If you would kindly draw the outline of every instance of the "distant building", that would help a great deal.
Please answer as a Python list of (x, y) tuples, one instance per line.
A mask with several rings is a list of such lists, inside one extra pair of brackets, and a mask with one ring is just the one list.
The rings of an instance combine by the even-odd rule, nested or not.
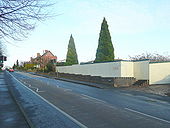
[(44, 55), (40, 55), (40, 53), (37, 53), (37, 57), (35, 58), (33, 58), (31, 57), (30, 63), (33, 64), (35, 64), (37, 68), (43, 68), (50, 62), (54, 63), (54, 65), (57, 61), (57, 56), (54, 56), (49, 50), (45, 50), (43, 54)]

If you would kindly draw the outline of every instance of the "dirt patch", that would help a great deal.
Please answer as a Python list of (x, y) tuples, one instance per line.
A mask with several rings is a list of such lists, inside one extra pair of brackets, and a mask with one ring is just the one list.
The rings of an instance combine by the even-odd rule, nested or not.
[(165, 95), (170, 96), (170, 93), (165, 93)]
[(156, 94), (164, 96), (170, 96), (170, 84), (166, 85), (157, 85), (143, 86), (132, 86), (126, 89), (128, 89), (138, 91), (146, 92), (149, 93)]

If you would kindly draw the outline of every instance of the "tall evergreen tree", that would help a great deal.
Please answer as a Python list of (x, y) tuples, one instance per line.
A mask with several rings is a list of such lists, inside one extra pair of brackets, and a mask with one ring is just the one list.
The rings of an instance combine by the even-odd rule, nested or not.
[(113, 45), (111, 39), (110, 33), (109, 31), (107, 22), (105, 18), (104, 18), (101, 26), (100, 35), (99, 33), (98, 47), (96, 53), (95, 63), (96, 62), (105, 62), (114, 61), (114, 50)]
[(78, 64), (78, 61), (77, 54), (75, 46), (74, 39), (72, 35), (73, 34), (71, 34), (68, 46), (68, 48), (66, 60), (66, 64), (70, 65), (77, 64)]

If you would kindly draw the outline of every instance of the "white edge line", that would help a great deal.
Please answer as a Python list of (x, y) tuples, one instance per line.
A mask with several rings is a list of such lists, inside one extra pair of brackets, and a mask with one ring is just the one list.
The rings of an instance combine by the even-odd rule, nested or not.
[(125, 108), (126, 110), (136, 113), (143, 115), (148, 117), (153, 118), (157, 120), (162, 121), (168, 123), (170, 123), (170, 121), (159, 118), (151, 115), (140, 112), (129, 108)]
[(87, 128), (87, 127), (75, 119), (71, 116), (69, 115), (65, 112), (60, 109), (48, 101), (44, 98), (39, 95), (23, 84), (18, 80), (11, 74), (9, 73), (15, 80), (21, 84), (26, 88), (32, 92), (43, 100), (56, 109), (60, 112), (71, 120), (82, 128)]

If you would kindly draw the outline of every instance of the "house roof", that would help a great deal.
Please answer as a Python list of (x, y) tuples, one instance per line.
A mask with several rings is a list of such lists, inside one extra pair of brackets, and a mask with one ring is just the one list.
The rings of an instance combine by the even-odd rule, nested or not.
[(53, 59), (57, 59), (56, 55), (55, 57), (54, 55), (51, 51), (47, 50), (46, 51), (43, 55), (35, 57), (36, 58), (31, 58), (34, 60), (40, 58), (44, 56), (48, 53), (49, 53), (56, 58)]
[(53, 59), (57, 59), (57, 57), (53, 55), (53, 53), (52, 52), (48, 50), (48, 51), (45, 52), (41, 57), (45, 56), (48, 52), (49, 53), (56, 58)]

